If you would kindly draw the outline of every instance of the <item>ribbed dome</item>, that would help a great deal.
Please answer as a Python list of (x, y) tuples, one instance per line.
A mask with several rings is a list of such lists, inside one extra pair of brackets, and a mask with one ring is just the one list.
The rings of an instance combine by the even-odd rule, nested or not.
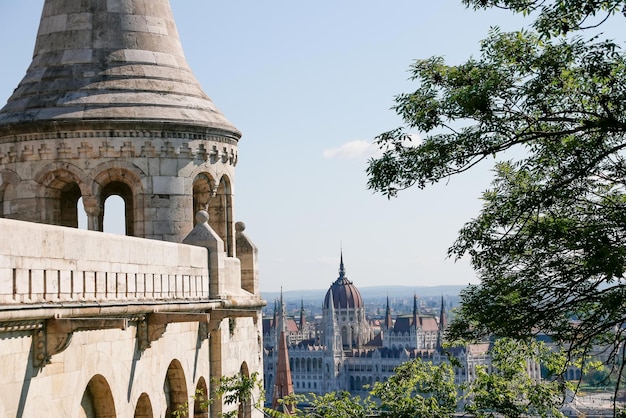
[(0, 113), (0, 125), (44, 121), (135, 121), (172, 122), (217, 129), (236, 139), (242, 135), (223, 115), (204, 92), (186, 62), (168, 0), (46, 0), (41, 20), (32, 62), (25, 76)]
[(339, 276), (327, 292), (324, 300), (323, 309), (330, 309), (331, 292), (334, 308), (337, 309), (351, 309), (364, 307), (363, 301), (360, 293), (356, 286), (345, 276), (345, 270), (342, 257), (341, 258)]

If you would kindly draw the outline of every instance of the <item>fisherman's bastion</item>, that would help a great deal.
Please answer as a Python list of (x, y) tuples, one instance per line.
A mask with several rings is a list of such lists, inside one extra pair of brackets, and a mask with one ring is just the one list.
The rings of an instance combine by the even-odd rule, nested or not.
[[(178, 410), (194, 417), (218, 417), (222, 412), (237, 411), (240, 417), (262, 417), (251, 405), (225, 405), (218, 396), (211, 406), (201, 400), (214, 395), (215, 379), (238, 374), (262, 373), (261, 299), (258, 286), (257, 249), (235, 217), (234, 178), (241, 135), (203, 91), (186, 62), (168, 0), (45, 0), (32, 61), (26, 73), (0, 114), (0, 417), (165, 417)], [(126, 237), (102, 233), (106, 198), (117, 195), (124, 200)], [(78, 229), (78, 205), (86, 212), (88, 230)]]

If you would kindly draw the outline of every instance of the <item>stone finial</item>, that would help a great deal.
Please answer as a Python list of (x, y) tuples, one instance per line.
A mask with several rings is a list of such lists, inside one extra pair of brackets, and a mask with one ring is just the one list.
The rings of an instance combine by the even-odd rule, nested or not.
[(241, 232), (245, 231), (246, 226), (244, 222), (240, 221), (238, 221), (237, 223), (236, 221), (235, 228), (236, 232), (240, 233)]
[(195, 217), (197, 224), (207, 224), (209, 219), (209, 215), (207, 211), (203, 210), (201, 210), (197, 212)]

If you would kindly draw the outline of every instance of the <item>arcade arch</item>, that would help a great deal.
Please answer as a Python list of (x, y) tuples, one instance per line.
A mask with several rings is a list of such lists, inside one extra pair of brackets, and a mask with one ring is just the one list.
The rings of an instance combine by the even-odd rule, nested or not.
[(183, 415), (181, 416), (187, 416), (188, 412), (188, 394), (184, 372), (181, 363), (175, 359), (170, 364), (168, 368), (163, 387), (166, 400), (167, 408), (165, 416), (169, 417), (175, 411), (180, 410)]
[(152, 406), (148, 395), (145, 392), (140, 395), (135, 409), (134, 418), (153, 418), (154, 416)]
[(194, 402), (194, 418), (209, 418), (209, 413), (208, 388), (204, 378), (201, 376), (196, 386)]
[(226, 252), (229, 257), (234, 257), (234, 233), (233, 210), (233, 200), (232, 189), (230, 180), (226, 175), (222, 176), (218, 183), (209, 173), (200, 173), (194, 178), (193, 185), (193, 219), (195, 219), (195, 214), (200, 210), (206, 210), (209, 214), (209, 224), (213, 230), (217, 233), (224, 242)]
[(81, 400), (80, 418), (116, 418), (116, 414), (113, 396), (109, 385), (105, 378), (101, 375), (95, 375), (88, 383)]

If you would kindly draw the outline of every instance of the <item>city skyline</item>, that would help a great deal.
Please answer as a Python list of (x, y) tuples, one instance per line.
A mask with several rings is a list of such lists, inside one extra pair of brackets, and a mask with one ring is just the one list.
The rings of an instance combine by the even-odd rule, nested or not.
[[(283, 1), (260, 5), (251, 1), (222, 3), (194, 0), (170, 0), (188, 62), (206, 92), (232, 123), (244, 133), (239, 148), (235, 196), (235, 219), (247, 223), (246, 233), (258, 247), (261, 291), (325, 289), (336, 279), (342, 249), (348, 276), (359, 288), (383, 283), (408, 286), (460, 285), (477, 281), (466, 259), (455, 263), (445, 257), (461, 226), (480, 211), (480, 192), (489, 186), (491, 161), (473, 173), (424, 190), (410, 189), (391, 201), (366, 189), (366, 162), (376, 151), (371, 142), (378, 133), (401, 126), (401, 121), (391, 109), (394, 95), (416, 88), (407, 80), (409, 67), (415, 59), (443, 54), (452, 64), (478, 54), (480, 40), (486, 36), (490, 25), (498, 24), (510, 30), (522, 27), (522, 21), (505, 12), (471, 12), (455, 0), (423, 5), (411, 0), (382, 4), (373, 1), (296, 5)], [(4, 104), (30, 64), (43, 0), (24, 2), (3, 2), (0, 6), (1, 33), (13, 40), (0, 46), (3, 56), (12, 58), (10, 64), (0, 68), (0, 106)]]

